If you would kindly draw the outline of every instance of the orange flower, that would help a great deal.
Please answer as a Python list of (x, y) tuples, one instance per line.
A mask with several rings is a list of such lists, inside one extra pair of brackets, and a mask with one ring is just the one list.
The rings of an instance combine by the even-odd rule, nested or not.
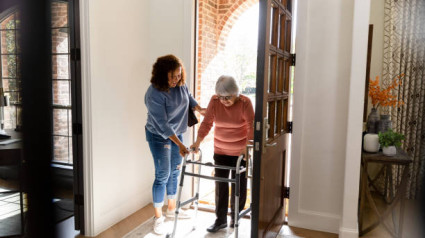
[(404, 77), (404, 74), (400, 74), (394, 78), (392, 84), (390, 85), (385, 89), (381, 89), (380, 85), (379, 84), (379, 76), (376, 76), (375, 80), (370, 79), (369, 86), (369, 95), (371, 98), (372, 102), (371, 102), (374, 108), (378, 108), (380, 106), (390, 106), (395, 107), (395, 106), (399, 107), (405, 103), (401, 100), (397, 100), (397, 95), (392, 95), (391, 93), (393, 89), (402, 84), (402, 77)]

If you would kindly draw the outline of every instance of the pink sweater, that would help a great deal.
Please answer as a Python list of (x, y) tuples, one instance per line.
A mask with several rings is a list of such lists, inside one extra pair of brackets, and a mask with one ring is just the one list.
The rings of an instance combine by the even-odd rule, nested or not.
[(223, 155), (238, 156), (247, 143), (247, 140), (253, 139), (253, 132), (254, 112), (252, 104), (249, 98), (243, 95), (240, 95), (238, 100), (231, 106), (227, 107), (222, 104), (216, 95), (213, 95), (210, 101), (204, 118), (199, 128), (198, 135), (200, 138), (204, 138), (208, 134), (214, 123), (215, 123), (214, 138), (214, 153)]

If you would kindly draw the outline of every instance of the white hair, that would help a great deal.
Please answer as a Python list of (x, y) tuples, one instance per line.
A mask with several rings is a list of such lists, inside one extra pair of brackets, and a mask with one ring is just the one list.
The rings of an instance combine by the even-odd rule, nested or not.
[(215, 90), (216, 94), (224, 96), (230, 96), (234, 95), (238, 96), (239, 94), (239, 88), (235, 80), (232, 76), (222, 75), (217, 79)]

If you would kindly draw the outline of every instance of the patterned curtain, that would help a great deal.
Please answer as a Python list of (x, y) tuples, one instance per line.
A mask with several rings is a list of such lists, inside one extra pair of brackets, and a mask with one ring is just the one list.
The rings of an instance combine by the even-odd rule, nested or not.
[[(408, 198), (417, 198), (421, 188), (423, 186), (425, 161), (425, 79), (424, 71), (425, 59), (425, 0), (385, 0), (384, 23), (384, 50), (382, 83), (386, 86), (390, 85), (394, 77), (401, 74), (405, 75), (402, 81), (402, 85), (394, 92), (405, 104), (399, 108), (387, 108), (388, 112), (391, 116), (393, 123), (393, 129), (405, 135), (406, 138), (403, 144), (403, 149), (414, 159), (409, 169), (410, 178), (408, 182)], [(399, 170), (394, 167), (394, 171)]]

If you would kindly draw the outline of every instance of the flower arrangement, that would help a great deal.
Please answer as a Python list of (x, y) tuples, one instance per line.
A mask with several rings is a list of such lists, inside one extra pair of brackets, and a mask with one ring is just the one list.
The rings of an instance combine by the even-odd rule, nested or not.
[(404, 75), (405, 74), (400, 74), (394, 78), (392, 84), (387, 87), (386, 89), (381, 87), (379, 84), (379, 76), (376, 76), (375, 80), (370, 79), (369, 86), (369, 95), (371, 98), (371, 102), (373, 106), (373, 108), (377, 108), (380, 106), (387, 107), (385, 106), (399, 107), (405, 103), (401, 100), (398, 100), (396, 95), (392, 95), (391, 92), (394, 89), (398, 86), (402, 84), (402, 79)]

